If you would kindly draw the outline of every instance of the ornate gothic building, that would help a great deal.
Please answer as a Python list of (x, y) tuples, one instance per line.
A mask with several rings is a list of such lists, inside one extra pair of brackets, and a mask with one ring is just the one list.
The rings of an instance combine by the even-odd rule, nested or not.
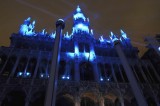
[[(155, 67), (149, 59), (140, 59), (138, 56), (138, 49), (132, 45), (127, 35), (124, 31), (120, 30), (120, 36), (111, 33), (108, 38), (104, 38), (101, 35), (99, 39), (94, 39), (94, 32), (90, 27), (89, 18), (86, 18), (79, 6), (78, 6), (73, 16), (73, 27), (71, 33), (66, 32), (63, 36), (61, 43), (60, 58), (58, 76), (58, 86), (56, 100), (56, 106), (139, 106), (156, 106), (160, 106), (160, 74), (160, 70), (156, 70)], [(10, 38), (11, 42), (9, 47), (0, 47), (0, 106), (44, 106), (45, 94), (50, 71), (52, 53), (56, 34), (55, 32), (48, 34), (44, 29), (41, 33), (34, 30), (35, 25), (35, 21), (31, 22), (31, 17), (23, 21), (25, 22), (20, 27), (19, 33), (13, 33)]]

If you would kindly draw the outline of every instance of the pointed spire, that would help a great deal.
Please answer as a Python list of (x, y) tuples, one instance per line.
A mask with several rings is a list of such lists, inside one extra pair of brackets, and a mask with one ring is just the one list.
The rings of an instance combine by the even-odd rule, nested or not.
[(127, 39), (127, 34), (122, 30), (120, 30), (121, 34), (121, 36), (125, 39)]
[(115, 36), (117, 35), (112, 34), (114, 33), (112, 31), (111, 34), (110, 38), (113, 43), (115, 41), (119, 39)]
[(78, 4), (76, 11), (79, 12), (81, 12), (81, 9)]

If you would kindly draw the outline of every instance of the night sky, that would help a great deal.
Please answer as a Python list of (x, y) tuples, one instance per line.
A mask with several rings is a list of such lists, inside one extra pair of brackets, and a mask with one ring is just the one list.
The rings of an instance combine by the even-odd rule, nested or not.
[(9, 46), (9, 38), (12, 32), (17, 33), (20, 26), (27, 17), (31, 17), (33, 21), (36, 20), (36, 26), (35, 31), (40, 32), (44, 27), (47, 32), (51, 32), (55, 30), (55, 23), (58, 18), (66, 19), (66, 27), (64, 32), (68, 31), (71, 32), (72, 22), (72, 15), (78, 4), (87, 18), (88, 16), (90, 20), (90, 26), (94, 31), (95, 37), (97, 38), (101, 35), (107, 38), (112, 30), (115, 35), (120, 35), (120, 29), (123, 29), (128, 35), (131, 39), (132, 43), (139, 48), (142, 54), (144, 53), (145, 49), (143, 40), (146, 35), (155, 36), (155, 34), (160, 33), (160, 0), (1, 0), (0, 7), (0, 46)]

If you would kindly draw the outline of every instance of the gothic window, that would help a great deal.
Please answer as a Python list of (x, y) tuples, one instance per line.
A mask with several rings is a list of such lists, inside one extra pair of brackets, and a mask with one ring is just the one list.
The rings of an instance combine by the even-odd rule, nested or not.
[(140, 71), (139, 67), (136, 65), (134, 66), (135, 72), (138, 78), (136, 79), (140, 79), (138, 80), (142, 83), (145, 83), (145, 81), (144, 77), (143, 77), (141, 72)]
[(81, 105), (79, 106), (96, 106), (95, 102), (91, 99), (87, 97), (82, 97), (81, 100)]
[(87, 52), (90, 52), (90, 48), (88, 43), (79, 43), (79, 52), (85, 52), (83, 51)]
[(11, 56), (10, 58), (6, 60), (7, 64), (5, 65), (3, 71), (2, 69), (3, 73), (2, 71), (2, 76), (9, 76), (9, 75), (12, 71), (13, 68), (16, 61), (16, 56)]
[(115, 82), (114, 81), (112, 73), (112, 69), (110, 64), (106, 63), (105, 66), (105, 71), (104, 71), (106, 75), (107, 81)]
[(7, 59), (7, 57), (4, 53), (3, 55), (0, 55), (0, 71), (2, 71), (2, 67), (4, 66)]
[(153, 81), (146, 68), (144, 67), (146, 66), (142, 66), (143, 71), (145, 75), (146, 76), (148, 81), (151, 83), (153, 83)]
[(105, 75), (104, 66), (102, 63), (98, 63), (98, 70), (100, 74), (100, 77), (104, 79), (105, 79)]
[(94, 81), (94, 73), (92, 64), (89, 62), (83, 62), (81, 63), (79, 69), (80, 67), (79, 71), (80, 69), (80, 79), (83, 81)]
[(74, 103), (69, 97), (65, 96), (61, 96), (57, 98), (56, 102), (56, 106), (74, 106)]
[(154, 82), (158, 83), (159, 82), (156, 76), (155, 75), (154, 71), (151, 67), (151, 66), (148, 65), (148, 67), (147, 65), (149, 73), (154, 81)]
[(113, 64), (113, 67), (115, 74), (116, 77), (118, 82), (123, 82), (123, 81), (119, 68), (118, 64)]
[(126, 83), (127, 81), (128, 83), (128, 79), (124, 69), (122, 65), (120, 65), (121, 72)]
[(65, 73), (66, 63), (64, 60), (61, 60), (59, 64), (58, 79), (62, 79), (62, 78)]
[(37, 59), (36, 58), (32, 58), (29, 60), (28, 69), (27, 67), (27, 72), (30, 72), (31, 76), (33, 76), (35, 69), (37, 61)]
[(45, 95), (45, 91), (39, 91), (35, 93), (34, 93), (31, 98), (30, 105), (28, 106), (44, 106)]
[(104, 101), (104, 106), (114, 106), (114, 103), (112, 102), (113, 101), (107, 98), (105, 98)]
[(48, 61), (46, 58), (42, 58), (44, 59), (40, 60), (40, 64), (39, 64), (37, 77), (40, 78), (47, 78), (48, 74), (47, 76), (48, 72), (48, 64), (49, 66)]
[(117, 98), (115, 101), (115, 106), (121, 106), (120, 100)]

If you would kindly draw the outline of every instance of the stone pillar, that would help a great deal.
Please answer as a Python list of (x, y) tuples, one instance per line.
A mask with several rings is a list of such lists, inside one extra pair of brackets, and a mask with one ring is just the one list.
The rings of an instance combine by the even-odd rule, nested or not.
[(81, 101), (80, 97), (75, 97), (75, 106), (81, 106)]
[(121, 106), (126, 106), (124, 104), (124, 100), (122, 96), (121, 97), (120, 95), (119, 100), (121, 104)]
[(141, 91), (140, 86), (139, 86), (133, 73), (129, 64), (128, 63), (127, 59), (121, 47), (120, 41), (119, 40), (115, 40), (117, 41), (114, 41), (114, 46), (122, 63), (123, 66), (126, 74), (128, 78), (131, 88), (135, 97), (137, 101), (139, 106), (147, 106), (147, 103)]
[(79, 67), (79, 62), (77, 61), (75, 61), (74, 68), (74, 80), (78, 82), (80, 81), (80, 73), (79, 70), (80, 72)]
[(104, 102), (104, 98), (102, 97), (100, 97), (99, 102), (99, 106), (105, 106)]

